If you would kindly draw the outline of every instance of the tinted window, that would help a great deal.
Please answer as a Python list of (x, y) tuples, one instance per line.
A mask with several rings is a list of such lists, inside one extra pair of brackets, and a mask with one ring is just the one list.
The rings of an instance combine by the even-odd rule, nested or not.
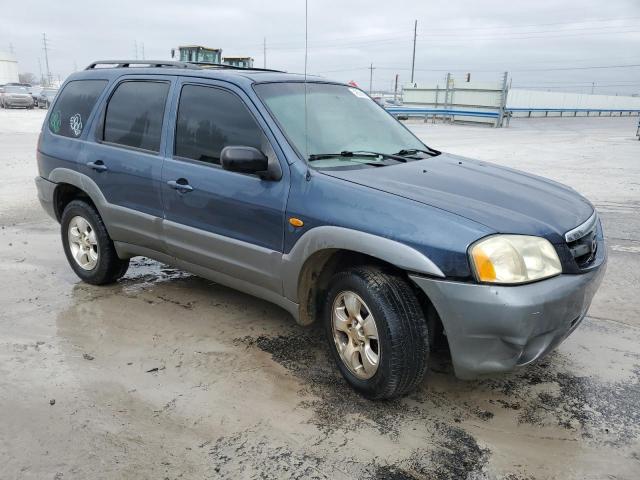
[(64, 88), (54, 106), (49, 117), (49, 129), (54, 133), (69, 137), (79, 137), (86, 125), (89, 115), (93, 109), (99, 96), (103, 91), (108, 82), (105, 80), (78, 80), (69, 82)]
[(104, 126), (104, 141), (117, 144), (159, 152), (163, 117), (169, 85), (167, 82), (135, 81), (127, 81), (118, 86), (109, 101), (106, 112)]
[(258, 125), (241, 100), (233, 94), (216, 88), (188, 85), (183, 87), (178, 110), (176, 131), (175, 152), (177, 156), (218, 164), (220, 163), (220, 153), (223, 148), (230, 145), (241, 146), (249, 146), (264, 150), (263, 143), (264, 136)]

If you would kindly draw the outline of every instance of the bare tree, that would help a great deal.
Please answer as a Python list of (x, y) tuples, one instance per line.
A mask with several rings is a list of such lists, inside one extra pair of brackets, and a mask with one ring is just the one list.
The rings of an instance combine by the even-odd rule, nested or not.
[(34, 74), (29, 72), (25, 72), (23, 73), (19, 73), (19, 82), (22, 83), (34, 84), (36, 82), (36, 78)]

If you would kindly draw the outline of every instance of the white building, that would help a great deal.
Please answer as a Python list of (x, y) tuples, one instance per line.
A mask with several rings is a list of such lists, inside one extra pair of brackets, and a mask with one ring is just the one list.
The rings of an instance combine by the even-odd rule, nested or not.
[(4, 52), (0, 51), (0, 86), (10, 82), (19, 82), (18, 71), (18, 65), (15, 57), (11, 54)]

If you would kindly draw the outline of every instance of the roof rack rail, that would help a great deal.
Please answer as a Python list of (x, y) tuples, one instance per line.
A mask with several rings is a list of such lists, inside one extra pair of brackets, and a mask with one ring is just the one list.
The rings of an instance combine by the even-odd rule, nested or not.
[(99, 65), (111, 65), (115, 68), (125, 68), (138, 65), (154, 67), (168, 67), (190, 69), (201, 69), (198, 65), (190, 63), (176, 61), (154, 60), (101, 60), (93, 62), (86, 67), (85, 70), (95, 69)]
[(194, 65), (201, 68), (213, 67), (237, 70), (263, 71), (270, 72), (285, 73), (284, 71), (280, 70), (262, 68), (254, 67), (242, 67), (233, 65), (217, 63), (205, 62), (185, 62), (191, 65)]

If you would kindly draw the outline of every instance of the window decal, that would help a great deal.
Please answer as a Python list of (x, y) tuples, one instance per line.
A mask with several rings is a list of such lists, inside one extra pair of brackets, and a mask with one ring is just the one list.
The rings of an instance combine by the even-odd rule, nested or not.
[(76, 137), (80, 135), (82, 131), (83, 126), (80, 113), (76, 113), (70, 117), (70, 127), (73, 133)]
[(61, 125), (61, 115), (60, 110), (55, 110), (52, 114), (49, 120), (50, 127), (53, 132), (55, 133), (59, 133)]

